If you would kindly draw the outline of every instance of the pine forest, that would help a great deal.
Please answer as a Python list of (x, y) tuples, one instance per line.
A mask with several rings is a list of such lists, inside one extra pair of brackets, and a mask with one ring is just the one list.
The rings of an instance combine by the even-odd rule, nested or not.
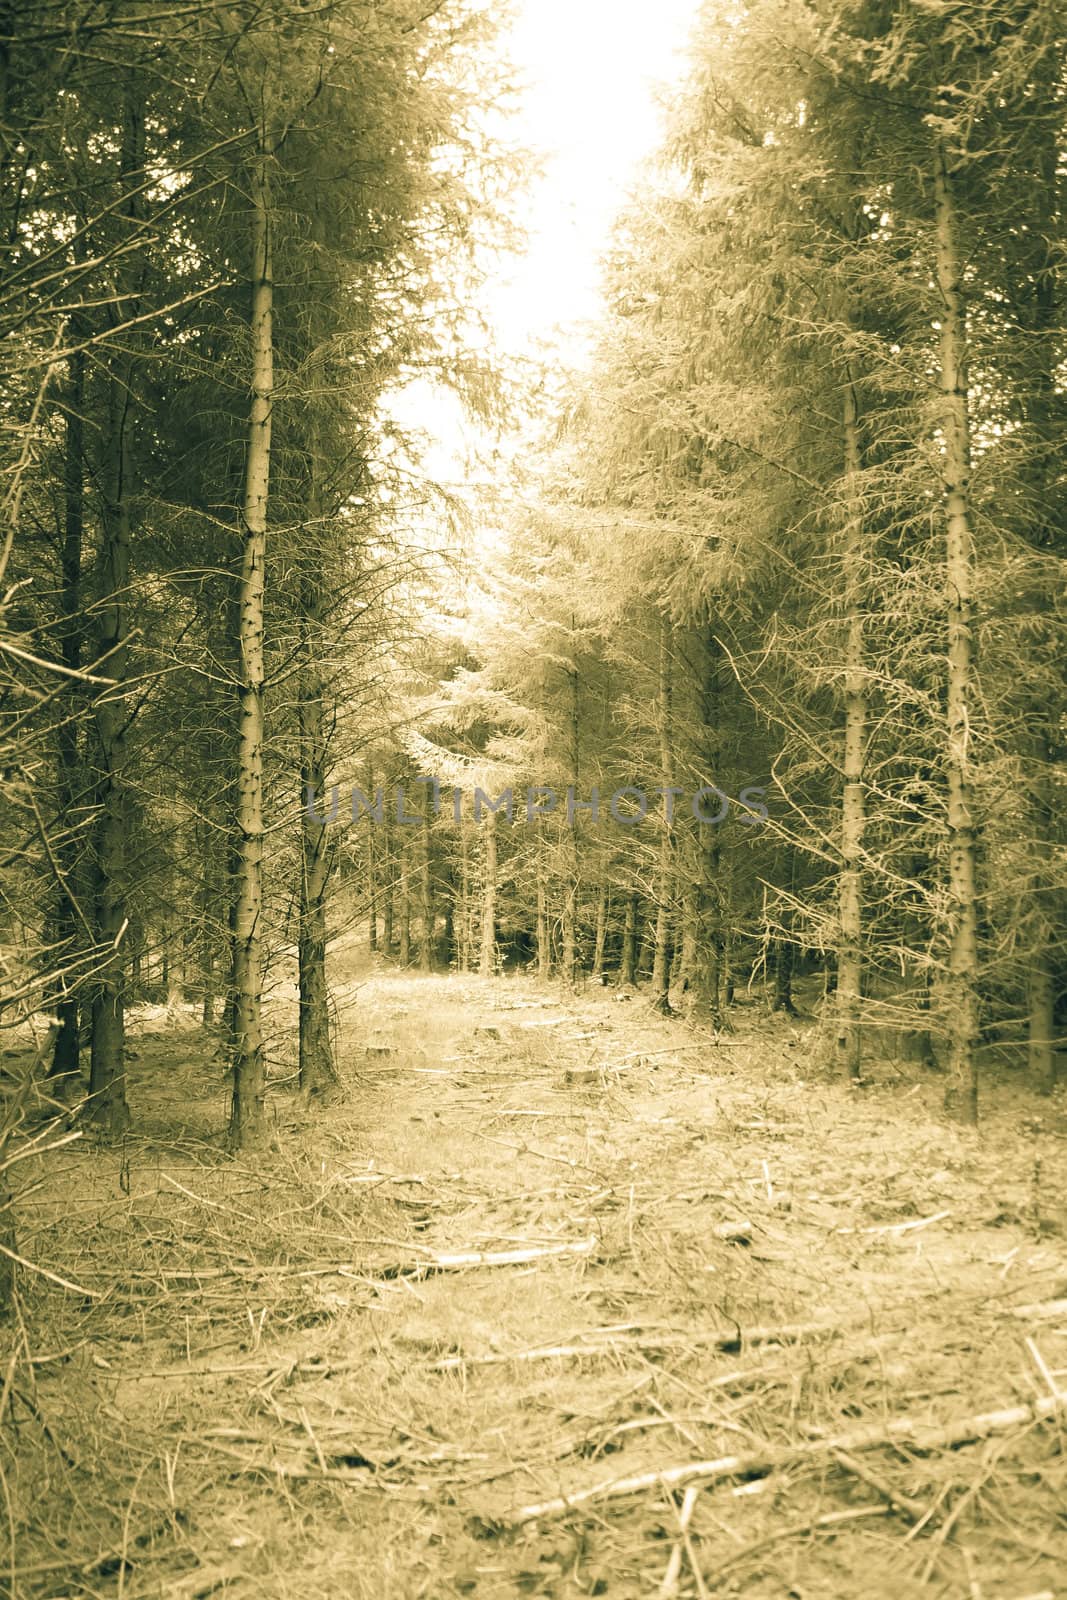
[(1055, 0), (287, 0), (0, 0), (0, 1592), (14, 1600), (579, 1600), (1052, 1599), (1067, 1592), (1067, 31)]

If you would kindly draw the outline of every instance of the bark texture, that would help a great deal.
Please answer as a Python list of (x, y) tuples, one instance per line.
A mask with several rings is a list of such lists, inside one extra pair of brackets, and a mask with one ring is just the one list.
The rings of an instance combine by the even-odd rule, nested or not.
[(861, 1076), (862, 908), (862, 857), (864, 846), (866, 800), (864, 782), (868, 713), (865, 680), (863, 600), (865, 555), (863, 511), (859, 493), (859, 475), (862, 465), (858, 407), (852, 371), (846, 376), (843, 407), (844, 486), (847, 509), (842, 575), (845, 605), (844, 736), (841, 819), (841, 867), (838, 882), (837, 1015), (837, 1047), (842, 1064), (852, 1081)]
[[(126, 898), (128, 820), (127, 779), (127, 746), (129, 654), (129, 598), (132, 478), (133, 360), (116, 356), (109, 387), (108, 457), (105, 467), (100, 562), (102, 603), (99, 614), (97, 670), (112, 681), (97, 700), (94, 714), (101, 762), (94, 862), (98, 965), (91, 1006), (91, 1039), (88, 1117), (109, 1134), (122, 1133), (130, 1122), (126, 1093), (125, 1031), (127, 915)], [(144, 170), (144, 110), (132, 85), (124, 95), (121, 182), (128, 196), (119, 207), (135, 238), (143, 216), (139, 192)], [(136, 299), (126, 299), (116, 317), (136, 312)], [(135, 285), (126, 283), (131, 296)]]
[[(656, 914), (652, 976), (653, 1003), (660, 1011), (669, 1011), (670, 947), (674, 848), (673, 801), (665, 791), (656, 877)], [(672, 727), (671, 640), (669, 620), (664, 616), (660, 622), (658, 677), (657, 726), (662, 784), (666, 792), (670, 789), (672, 760), (671, 737)]]
[[(697, 823), (698, 884), (692, 898), (692, 983), (695, 1015), (707, 1018), (716, 1028), (725, 1022), (722, 975), (723, 921), (722, 861), (719, 824)], [(707, 618), (701, 640), (703, 660), (701, 710), (700, 753), (704, 783), (722, 788), (721, 711), (721, 651), (715, 637), (713, 619)], [(709, 805), (708, 814), (715, 814)]]
[(977, 1122), (978, 957), (976, 901), (976, 842), (971, 783), (971, 726), (974, 703), (974, 546), (970, 496), (970, 428), (967, 365), (967, 330), (962, 288), (958, 221), (948, 154), (940, 139), (934, 150), (934, 184), (936, 235), (936, 275), (942, 307), (940, 341), (940, 381), (943, 439), (942, 466), (946, 529), (946, 585), (948, 652), (946, 751), (947, 817), (949, 840), (949, 955), (945, 998), (949, 1052), (949, 1099), (967, 1123)]
[(263, 138), (250, 172), (252, 268), (250, 325), (252, 340), (251, 400), (241, 521), (242, 557), (238, 594), (238, 691), (239, 707), (233, 971), (233, 1059), (230, 1139), (237, 1148), (259, 1142), (265, 1135), (265, 1064), (262, 1021), (264, 797), (263, 790), (264, 734), (264, 609), (266, 544), (274, 390), (273, 305), (269, 155)]
[(637, 934), (637, 896), (631, 893), (627, 898), (625, 912), (620, 963), (618, 978), (619, 984), (625, 986), (633, 986), (636, 979)]
[(496, 835), (496, 813), (487, 809), (484, 819), (484, 873), (479, 972), (482, 977), (491, 977), (495, 969), (496, 947), (497, 842)]
[[(64, 536), (61, 556), (60, 647), (64, 665), (73, 672), (81, 667), (82, 628), (78, 619), (82, 604), (82, 572), (85, 504), (84, 401), (85, 356), (80, 351), (71, 358), (66, 410), (64, 465)], [(79, 892), (80, 850), (74, 828), (74, 812), (84, 785), (78, 734), (79, 690), (72, 680), (64, 696), (66, 713), (57, 734), (57, 772), (58, 806), (61, 831), (54, 848), (59, 888), (56, 918), (57, 948), (66, 958), (73, 954), (82, 939), (92, 943), (92, 930), (81, 904)], [(59, 1025), (49, 1075), (59, 1095), (77, 1083), (80, 1066), (79, 993), (61, 981), (52, 1002)]]
[(332, 855), (328, 821), (329, 807), (307, 804), (307, 797), (325, 795), (327, 778), (326, 685), (322, 664), (324, 651), (324, 598), (322, 574), (325, 552), (321, 548), (322, 508), (320, 491), (321, 449), (314, 427), (310, 443), (310, 480), (308, 502), (311, 521), (300, 582), (299, 605), (300, 690), (298, 714), (302, 808), (298, 948), (299, 1019), (298, 1071), (301, 1090), (307, 1096), (323, 1095), (335, 1089), (337, 1078), (330, 1033), (329, 996), (326, 972), (327, 923), (326, 902)]

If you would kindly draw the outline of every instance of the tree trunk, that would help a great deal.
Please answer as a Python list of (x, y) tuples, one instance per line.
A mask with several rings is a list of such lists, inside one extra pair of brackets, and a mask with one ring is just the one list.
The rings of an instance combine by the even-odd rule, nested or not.
[[(663, 1012), (669, 1012), (670, 958), (670, 937), (674, 833), (672, 817), (673, 800), (665, 794), (656, 879), (656, 898), (655, 949), (652, 973), (652, 996), (654, 1007)], [(658, 689), (658, 729), (662, 786), (668, 791), (671, 784), (671, 659), (670, 655), (671, 635), (668, 619), (664, 615), (660, 622)]]
[(596, 910), (595, 940), (592, 970), (593, 980), (601, 980), (603, 975), (609, 907), (609, 890), (606, 881), (602, 881), (598, 890)]
[(977, 1123), (978, 955), (976, 905), (976, 839), (972, 811), (970, 734), (975, 704), (973, 610), (974, 551), (970, 501), (970, 426), (966, 351), (967, 329), (963, 299), (956, 210), (946, 150), (940, 138), (935, 144), (934, 175), (936, 229), (936, 276), (942, 304), (940, 340), (940, 381), (943, 440), (942, 468), (946, 519), (946, 567), (948, 655), (946, 767), (949, 859), (949, 954), (946, 992), (950, 1083), (948, 1097), (969, 1124)]
[(456, 911), (457, 929), (456, 939), (458, 968), (461, 973), (469, 972), (471, 965), (471, 908), (469, 839), (466, 825), (461, 823), (459, 833), (459, 876)]
[(202, 989), (201, 1022), (204, 1027), (212, 1026), (214, 1019), (214, 947), (209, 926), (205, 923), (202, 928), (201, 970), (202, 978)]
[[(561, 939), (560, 965), (563, 982), (573, 988), (577, 978), (579, 905), (580, 901), (580, 862), (577, 826), (577, 812), (562, 820), (563, 835), (564, 889), (560, 923)], [(576, 803), (580, 798), (580, 682), (577, 666), (572, 666), (568, 672), (571, 695), (570, 718), (570, 784)], [(573, 614), (571, 620), (571, 638), (575, 640), (576, 624)]]
[(627, 896), (624, 922), (618, 983), (625, 986), (634, 986), (636, 978), (637, 908), (637, 895), (632, 893)]
[(865, 683), (865, 654), (863, 612), (865, 581), (865, 530), (859, 483), (862, 460), (856, 391), (851, 368), (846, 375), (843, 409), (844, 487), (848, 510), (842, 573), (846, 616), (843, 782), (841, 821), (841, 868), (838, 882), (837, 1013), (837, 1046), (841, 1062), (852, 1081), (861, 1077), (862, 907), (862, 859), (865, 829), (865, 797), (864, 780), (868, 712)]
[[(65, 432), (64, 488), (65, 520), (61, 565), (61, 651), (64, 665), (73, 673), (81, 667), (81, 594), (84, 529), (84, 352), (71, 357)], [(81, 850), (74, 824), (74, 811), (84, 780), (79, 751), (78, 716), (79, 691), (72, 679), (64, 697), (66, 710), (57, 735), (58, 803), (61, 831), (54, 849), (60, 883), (56, 918), (57, 950), (61, 963), (74, 954), (80, 939), (93, 943), (92, 929), (78, 899), (78, 880)], [(51, 1001), (59, 1024), (49, 1074), (54, 1092), (63, 1093), (77, 1084), (80, 1065), (79, 996), (61, 981)]]
[(561, 955), (560, 960), (561, 976), (566, 984), (573, 986), (577, 976), (577, 904), (578, 886), (574, 870), (573, 853), (573, 829), (567, 829), (566, 834), (568, 845), (567, 854), (569, 858), (561, 917)]
[[(333, 858), (326, 801), (328, 756), (325, 706), (327, 686), (324, 680), (324, 596), (323, 579), (326, 557), (322, 536), (323, 510), (321, 490), (322, 446), (318, 431), (312, 420), (309, 443), (308, 519), (299, 590), (299, 644), (301, 659), (298, 719), (300, 747), (301, 848), (298, 940), (298, 1075), (301, 1092), (308, 1097), (330, 1094), (338, 1082), (331, 1041), (326, 959), (327, 936), (326, 899)], [(323, 797), (320, 804), (311, 804), (311, 797)], [(373, 839), (373, 827), (368, 824), (368, 839)]]
[(216, 990), (217, 929), (215, 915), (216, 902), (224, 899), (216, 872), (218, 861), (216, 842), (216, 830), (208, 824), (203, 824), (196, 829), (197, 849), (201, 871), (198, 935), (199, 992), (201, 999), (201, 1021), (204, 1028), (213, 1025)]
[(164, 1002), (169, 1010), (176, 1010), (182, 1005), (184, 998), (183, 975), (183, 935), (179, 925), (168, 920), (163, 929), (163, 936), (170, 953), (170, 962), (167, 982), (165, 989)]
[(410, 851), (406, 848), (406, 835), (402, 832), (399, 836), (399, 858), (400, 923), (399, 932), (398, 961), (401, 968), (406, 968), (410, 965), (411, 955), (411, 904), (410, 881)]
[(1036, 886), (1033, 896), (1033, 908), (1037, 929), (1037, 936), (1029, 964), (1028, 985), (1028, 1067), (1035, 1081), (1047, 1093), (1055, 1089), (1057, 1081), (1056, 994), (1057, 982), (1053, 946), (1057, 933), (1057, 891), (1048, 885), (1054, 869), (1054, 755), (1043, 729), (1038, 739), (1037, 778), (1032, 804), (1035, 838), (1034, 842)]
[(698, 895), (694, 889), (687, 889), (676, 923), (675, 936), (675, 953), (671, 976), (671, 987), (680, 993), (686, 993), (691, 989), (696, 965), (699, 928)]
[(420, 865), (420, 921), (421, 927), (420, 950), (420, 970), (427, 974), (433, 970), (436, 915), (434, 902), (433, 883), (432, 819), (429, 786), (427, 786), (425, 804), (427, 809), (421, 830), (422, 846)]
[[(1063, 919), (1062, 888), (1056, 883), (1057, 825), (1055, 800), (1057, 772), (1064, 758), (1058, 697), (1046, 696), (1032, 708), (1035, 725), (1032, 803), (1035, 864), (1033, 935), (1028, 952), (1028, 1064), (1035, 1081), (1050, 1092), (1057, 1084), (1056, 1001), (1062, 985)], [(1053, 229), (1034, 229), (1030, 234), (1035, 257), (1030, 265), (1033, 287), (1031, 315), (1026, 326), (1033, 348), (1034, 375), (1026, 393), (1026, 413), (1033, 435), (1030, 467), (1032, 539), (1038, 548), (1050, 549), (1062, 559), (1067, 553), (1067, 488), (1061, 468), (1064, 431), (1064, 394), (1058, 379), (1063, 308), (1059, 242)], [(1055, 215), (1058, 200), (1060, 145), (1057, 125), (1050, 122), (1037, 169), (1048, 216)], [(1045, 96), (1055, 93), (1048, 73), (1039, 90)]]
[(1055, 1024), (1055, 987), (1051, 964), (1046, 958), (1035, 962), (1030, 973), (1028, 1003), (1028, 1065), (1037, 1083), (1049, 1093), (1056, 1088), (1057, 1079), (1056, 1033)]
[[(382, 861), (374, 825), (368, 820), (366, 839), (366, 895), (368, 930), (368, 954), (373, 956), (379, 951), (379, 935), (378, 922), (379, 896), (383, 881)], [(368, 760), (364, 777), (366, 794), (372, 801), (375, 792), (373, 760)]]
[(382, 845), (380, 867), (380, 879), (382, 890), (382, 918), (381, 949), (386, 958), (391, 958), (394, 941), (394, 902), (396, 877), (389, 818), (389, 809), (386, 805), (383, 812), (383, 822), (381, 830)]
[(484, 823), (485, 853), (484, 880), (479, 969), (481, 977), (489, 977), (494, 973), (496, 956), (496, 913), (497, 865), (496, 813), (488, 810)]
[[(693, 977), (694, 1015), (707, 1018), (716, 1029), (724, 1024), (722, 972), (723, 914), (720, 835), (718, 823), (696, 824), (700, 865), (699, 884), (696, 900), (696, 934)], [(721, 651), (715, 637), (713, 620), (709, 615), (703, 629), (702, 727), (701, 732), (704, 783), (723, 786), (721, 743), (720, 671)]]
[(250, 173), (252, 252), (251, 310), (252, 388), (241, 525), (243, 550), (239, 589), (238, 647), (239, 720), (236, 835), (237, 843), (233, 978), (233, 1093), (230, 1122), (230, 1140), (236, 1148), (253, 1144), (265, 1137), (265, 1063), (262, 1027), (264, 791), (264, 587), (273, 401), (273, 303), (269, 155), (263, 133)]
[(442, 959), (446, 969), (452, 970), (458, 965), (456, 928), (458, 893), (451, 861), (446, 861), (440, 871), (439, 885), (444, 891), (443, 898)]
[(374, 829), (369, 825), (367, 835), (367, 864), (366, 887), (368, 911), (368, 953), (373, 956), (379, 950), (378, 921), (378, 894), (380, 874), (376, 858)]
[[(109, 1133), (123, 1132), (130, 1122), (126, 1096), (125, 1029), (126, 950), (127, 917), (125, 899), (127, 812), (126, 795), (129, 565), (131, 526), (132, 458), (131, 454), (133, 359), (115, 357), (118, 366), (112, 370), (109, 399), (109, 461), (106, 468), (100, 561), (102, 602), (98, 635), (98, 671), (113, 681), (97, 700), (95, 717), (101, 758), (101, 781), (95, 845), (96, 908), (99, 961), (93, 994), (88, 1117)], [(120, 182), (130, 198), (122, 202), (119, 214), (130, 221), (134, 235), (143, 212), (139, 192), (144, 176), (144, 112), (133, 87), (125, 93)], [(128, 316), (133, 309), (128, 301), (116, 317)]]
[(17, 1284), (17, 1264), (13, 1257), (18, 1251), (17, 1234), (13, 1198), (5, 1177), (0, 1176), (0, 1248), (0, 1293), (0, 1319), (4, 1318), (13, 1307)]
[(538, 979), (544, 983), (551, 977), (551, 945), (548, 909), (548, 889), (545, 853), (546, 849), (542, 822), (539, 817), (535, 842), (536, 858), (536, 930)]
[(795, 960), (795, 950), (792, 941), (788, 939), (777, 939), (774, 946), (775, 956), (775, 993), (773, 1009), (794, 1017), (797, 1013), (793, 1001), (792, 988)]
[(661, 855), (657, 886), (657, 913), (654, 927), (651, 984), (654, 1007), (665, 1013), (670, 1010), (669, 996), (671, 943), (670, 938), (671, 920), (668, 906), (661, 900), (668, 880), (663, 861), (664, 844), (661, 838)]
[(732, 1005), (735, 996), (734, 965), (735, 946), (731, 921), (727, 919), (723, 927), (721, 985), (724, 1008)]
[(656, 920), (650, 916), (642, 916), (636, 968), (636, 982), (639, 984), (652, 975), (655, 951)]
[(773, 939), (773, 952), (775, 979), (774, 998), (772, 1008), (775, 1012), (781, 1011), (790, 1016), (796, 1016), (792, 989), (795, 967), (795, 945), (792, 936), (795, 920), (793, 905), (797, 889), (797, 852), (795, 844), (790, 843), (786, 845), (784, 873), (788, 890), (788, 899), (782, 912), (783, 936)]
[[(311, 880), (306, 891), (307, 901), (301, 908), (298, 942), (299, 984), (299, 1035), (298, 1058), (299, 1085), (306, 1096), (325, 1096), (337, 1086), (337, 1078), (330, 1036), (329, 999), (325, 965), (327, 938), (325, 900), (323, 893), (315, 893), (315, 883)], [(308, 870), (309, 863), (304, 862), (304, 872)]]

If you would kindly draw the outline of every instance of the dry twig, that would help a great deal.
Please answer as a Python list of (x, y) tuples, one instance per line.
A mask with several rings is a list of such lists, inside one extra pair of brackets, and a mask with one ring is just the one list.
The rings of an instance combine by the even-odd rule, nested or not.
[(830, 1439), (817, 1440), (777, 1449), (771, 1447), (742, 1456), (729, 1456), (712, 1461), (688, 1463), (654, 1472), (607, 1480), (565, 1496), (519, 1508), (507, 1519), (512, 1526), (563, 1514), (589, 1504), (630, 1496), (658, 1486), (674, 1488), (697, 1481), (708, 1483), (734, 1477), (758, 1479), (778, 1469), (825, 1453), (861, 1451), (895, 1443), (906, 1443), (919, 1452), (951, 1448), (1015, 1429), (1067, 1410), (1067, 1397), (1042, 1397), (1029, 1404), (962, 1418), (943, 1427), (933, 1427), (902, 1416), (887, 1424), (868, 1427)]

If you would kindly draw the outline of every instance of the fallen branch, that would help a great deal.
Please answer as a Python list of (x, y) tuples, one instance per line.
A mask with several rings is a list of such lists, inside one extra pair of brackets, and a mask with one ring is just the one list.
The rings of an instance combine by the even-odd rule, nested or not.
[(851, 1227), (840, 1227), (833, 1229), (834, 1234), (842, 1236), (860, 1233), (866, 1236), (902, 1236), (922, 1230), (941, 1221), (948, 1219), (953, 1213), (949, 1210), (943, 1210), (935, 1214), (898, 1223), (874, 1225), (858, 1229)]
[(90, 1289), (69, 1280), (37, 1263), (31, 1261), (5, 1245), (0, 1244), (0, 1255), (68, 1291), (93, 1299), (105, 1298), (102, 1292)]
[(625, 1351), (664, 1347), (663, 1341), (618, 1339), (610, 1341), (538, 1347), (509, 1353), (494, 1353), (477, 1356), (455, 1355), (439, 1359), (431, 1364), (430, 1371), (456, 1370), (470, 1366), (485, 1366), (512, 1363), (534, 1362), (555, 1359), (578, 1359), (591, 1356), (607, 1356)]
[(1010, 1313), (1013, 1317), (1023, 1320), (1049, 1320), (1061, 1317), (1067, 1317), (1067, 1298), (1051, 1301), (1010, 1308)]
[(229, 1586), (239, 1575), (238, 1570), (232, 1567), (197, 1568), (192, 1572), (175, 1579), (167, 1579), (166, 1586), (167, 1600), (199, 1600)]
[(892, 1508), (888, 1505), (875, 1505), (852, 1508), (824, 1514), (773, 1531), (721, 1560), (717, 1565), (715, 1573), (716, 1579), (729, 1569), (733, 1568), (759, 1554), (772, 1545), (791, 1538), (805, 1536), (810, 1533), (824, 1529), (832, 1529), (858, 1520), (889, 1515)]
[(597, 1245), (597, 1239), (591, 1236), (587, 1239), (547, 1246), (533, 1246), (509, 1251), (489, 1252), (465, 1252), (435, 1255), (424, 1261), (392, 1266), (380, 1270), (379, 1278), (385, 1280), (407, 1277), (422, 1278), (440, 1273), (475, 1268), (517, 1265), (548, 1258), (559, 1258), (590, 1255)]
[(1067, 1411), (1067, 1395), (1040, 1397), (1032, 1403), (963, 1418), (940, 1428), (905, 1417), (833, 1437), (780, 1448), (768, 1447), (743, 1455), (728, 1456), (711, 1461), (688, 1463), (656, 1472), (606, 1480), (568, 1495), (520, 1508), (506, 1519), (513, 1526), (565, 1513), (591, 1503), (631, 1496), (658, 1487), (673, 1489), (695, 1482), (713, 1482), (729, 1478), (763, 1479), (775, 1471), (813, 1457), (841, 1452), (848, 1454), (902, 1442), (919, 1452), (956, 1448)]
[(935, 1214), (925, 1217), (894, 1224), (872, 1226), (862, 1229), (864, 1233), (870, 1235), (903, 1235), (921, 1230), (936, 1223), (950, 1218), (953, 1213), (949, 1210), (943, 1210)]
[(781, 1342), (821, 1334), (834, 1335), (841, 1331), (832, 1325), (820, 1324), (787, 1325), (779, 1328), (758, 1328), (711, 1334), (666, 1330), (660, 1333), (650, 1331), (637, 1337), (617, 1337), (638, 1328), (639, 1324), (614, 1330), (594, 1330), (599, 1335), (606, 1333), (615, 1335), (566, 1344), (538, 1346), (510, 1352), (496, 1352), (475, 1356), (453, 1355), (434, 1362), (430, 1369), (437, 1371), (454, 1370), (469, 1366), (483, 1366), (557, 1359), (578, 1359), (597, 1356), (609, 1356), (628, 1351), (645, 1352), (680, 1348), (709, 1347), (728, 1352), (737, 1352), (746, 1346)]
[(679, 1535), (673, 1547), (669, 1563), (657, 1595), (657, 1600), (672, 1600), (677, 1595), (683, 1560), (686, 1549), (688, 1528), (700, 1490), (698, 1485), (690, 1485), (685, 1492), (682, 1506), (678, 1516)]
[(893, 1509), (901, 1511), (913, 1522), (918, 1522), (926, 1515), (926, 1506), (899, 1491), (879, 1474), (842, 1450), (833, 1450), (834, 1458), (845, 1470), (865, 1483), (883, 1497)]

